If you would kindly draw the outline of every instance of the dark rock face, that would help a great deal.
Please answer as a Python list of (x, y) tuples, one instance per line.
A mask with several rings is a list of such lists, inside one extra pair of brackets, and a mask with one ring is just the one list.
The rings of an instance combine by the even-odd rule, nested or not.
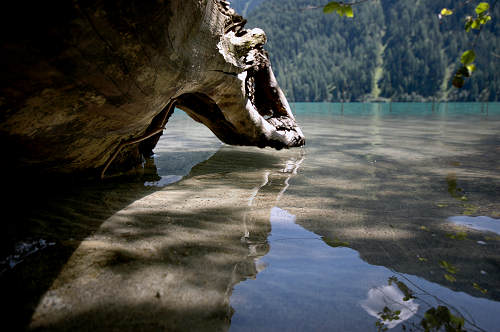
[(127, 168), (139, 163), (143, 154), (148, 154), (154, 146), (174, 104), (208, 127), (225, 143), (239, 145), (271, 146), (277, 149), (304, 145), (304, 138), (274, 77), (267, 54), (262, 48), (267, 39), (261, 29), (244, 30), (245, 20), (228, 7), (227, 2), (214, 0), (128, 1), (59, 1), (39, 3), (21, 3), (12, 8), (1, 8), (0, 103), (0, 138), (4, 159), (16, 168), (24, 168), (51, 173), (89, 173), (97, 176), (109, 164)]

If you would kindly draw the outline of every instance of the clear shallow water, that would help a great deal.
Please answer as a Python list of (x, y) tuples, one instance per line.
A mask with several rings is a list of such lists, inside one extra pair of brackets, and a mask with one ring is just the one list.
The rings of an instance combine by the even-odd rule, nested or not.
[[(500, 295), (500, 239), (497, 234), (455, 224), (453, 217), (490, 217), (494, 221), (500, 219), (500, 104), (393, 104), (298, 104), (292, 105), (307, 139), (306, 148), (283, 151), (221, 145), (211, 133), (181, 113), (175, 113), (155, 152), (157, 157), (146, 162), (139, 176), (48, 193), (48, 188), (30, 187), (31, 203), (24, 186), (19, 205), (11, 204), (17, 221), (3, 233), (1, 261), (15, 254), (16, 243), (50, 242), (1, 275), (3, 291), (12, 311), (5, 316), (32, 329), (65, 330), (306, 330), (317, 329), (356, 331), (375, 330), (384, 306), (392, 310), (387, 326), (399, 330), (420, 323), (427, 309), (441, 305), (457, 316), (464, 316), (468, 329), (496, 330), (500, 323), (498, 318)], [(404, 300), (405, 292), (416, 297)]]
[[(491, 232), (470, 232), (470, 228), (455, 228), (448, 223), (473, 219), (470, 215), (499, 214), (500, 203), (499, 192), (499, 118), (498, 108), (475, 104), (434, 105), (430, 104), (295, 104), (294, 109), (308, 139), (305, 158), (287, 191), (270, 211), (269, 253), (255, 260), (256, 264), (265, 267), (255, 278), (236, 285), (231, 298), (231, 304), (235, 311), (231, 323), (232, 331), (271, 330), (326, 330), (359, 331), (376, 330), (375, 322), (384, 322), (386, 327), (395, 329), (420, 327), (426, 312), (432, 308), (447, 307), (454, 315), (464, 317), (466, 329), (495, 331), (500, 323), (496, 313), (500, 312), (498, 291), (500, 286), (498, 237), (493, 233), (500, 225), (497, 219), (476, 216), (473, 228), (477, 230), (479, 220), (497, 224), (478, 230)], [(401, 312), (391, 320), (381, 317), (384, 307)], [(406, 286), (416, 298), (404, 299)], [(454, 212), (466, 215), (445, 218)], [(480, 245), (491, 245), (488, 251)]]
[[(374, 329), (374, 322), (379, 319), (384, 307), (400, 311), (399, 318), (387, 322), (387, 327), (392, 328), (405, 324), (409, 327), (419, 324), (427, 310), (440, 305), (450, 307), (460, 312), (471, 322), (481, 322), (480, 326), (486, 330), (493, 331), (498, 328), (498, 320), (493, 318), (500, 309), (500, 303), (475, 297), (462, 292), (454, 292), (439, 284), (429, 282), (419, 277), (400, 273), (382, 266), (371, 265), (362, 260), (356, 251), (346, 247), (333, 248), (325, 243), (315, 234), (295, 224), (295, 216), (275, 206), (271, 211), (270, 219), (272, 230), (268, 240), (271, 248), (268, 254), (257, 260), (256, 264), (265, 268), (259, 272), (255, 280), (246, 281), (235, 286), (230, 302), (235, 312), (231, 321), (231, 331), (274, 331), (278, 330), (297, 331), (326, 330), (351, 331), (366, 331)], [(390, 279), (395, 277), (414, 291), (415, 299), (404, 300), (404, 294), (398, 287), (396, 282), (390, 283)], [(467, 329), (474, 328), (468, 324)]]

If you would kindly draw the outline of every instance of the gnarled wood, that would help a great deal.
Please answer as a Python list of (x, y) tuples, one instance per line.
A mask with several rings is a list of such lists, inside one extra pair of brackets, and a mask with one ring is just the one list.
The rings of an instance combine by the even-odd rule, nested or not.
[(168, 119), (173, 112), (175, 105), (175, 100), (169, 102), (164, 115), (160, 124), (158, 127), (148, 128), (147, 132), (143, 135), (137, 138), (132, 139), (127, 141), (120, 144), (116, 150), (111, 156), (106, 163), (101, 173), (101, 179), (103, 179), (105, 175), (106, 171), (117, 156), (123, 148), (130, 145), (139, 143), (151, 138), (163, 132)]
[[(280, 148), (304, 145), (304, 138), (274, 77), (267, 54), (262, 48), (267, 39), (261, 29), (244, 30), (245, 20), (231, 9), (225, 1), (214, 0), (126, 1), (59, 1), (27, 4), (22, 1), (13, 8), (0, 8), (1, 35), (0, 76), (0, 147), (14, 168), (57, 173), (106, 172), (110, 163), (140, 163), (140, 146), (147, 150), (157, 142), (151, 137), (134, 147), (131, 143), (152, 133), (153, 123), (171, 100), (177, 99), (179, 108), (187, 111), (190, 116), (206, 125), (223, 141), (230, 144), (265, 146)], [(122, 149), (120, 158), (114, 159), (113, 154)]]

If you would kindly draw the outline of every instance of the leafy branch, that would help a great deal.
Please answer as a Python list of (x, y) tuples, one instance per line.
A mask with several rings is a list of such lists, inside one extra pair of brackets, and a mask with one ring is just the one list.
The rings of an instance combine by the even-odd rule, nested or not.
[[(489, 3), (485, 2), (480, 2), (475, 9), (475, 17), (467, 16), (465, 20), (465, 24), (464, 28), (466, 32), (470, 32), (472, 30), (479, 30), (474, 41), (471, 49), (464, 52), (460, 58), (461, 66), (455, 73), (452, 80), (452, 85), (458, 88), (462, 88), (465, 83), (465, 78), (469, 78), (476, 69), (474, 62), (476, 56), (474, 49), (477, 40), (481, 32), (482, 27), (491, 20), (490, 9)], [(441, 20), (442, 17), (452, 15), (453, 11), (444, 7), (438, 16)], [(491, 10), (495, 7), (497, 0), (495, 2), (491, 8)]]
[[(461, 332), (465, 332), (465, 325), (467, 322), (472, 330), (485, 332), (482, 328), (475, 324), (475, 322), (468, 319), (456, 308), (424, 290), (406, 277), (392, 269), (392, 271), (404, 279), (420, 293), (418, 294), (396, 276), (389, 277), (388, 282), (389, 286), (395, 284), (404, 295), (401, 302), (396, 302), (400, 307), (410, 309), (405, 303), (413, 299), (417, 299), (429, 307), (426, 311), (423, 316), (415, 311), (414, 315), (420, 319), (419, 323), (410, 323), (410, 327), (402, 323), (402, 329), (405, 330), (416, 331), (414, 330), (429, 332), (434, 331)], [(401, 320), (400, 314), (402, 310), (397, 307), (393, 308), (385, 306), (382, 311), (378, 313), (378, 318), (375, 324), (378, 331), (387, 331), (389, 327), (385, 326), (392, 321), (396, 321)], [(448, 270), (458, 271), (457, 269), (447, 262), (443, 261), (439, 264)], [(425, 300), (423, 296), (432, 296), (437, 302), (435, 306)], [(479, 290), (483, 289), (475, 283), (474, 287)]]
[[(475, 8), (475, 16), (467, 16), (465, 20), (465, 24), (464, 28), (466, 32), (470, 32), (472, 30), (478, 30), (478, 32), (471, 48), (463, 53), (460, 58), (461, 66), (455, 73), (452, 80), (452, 85), (458, 88), (462, 88), (465, 83), (465, 78), (469, 78), (476, 69), (476, 65), (474, 63), (476, 56), (474, 48), (483, 26), (492, 19), (490, 12), (493, 10), (498, 0), (496, 0), (491, 8), (489, 2), (480, 2)], [(373, 0), (360, 0), (352, 2), (332, 1), (322, 7), (310, 6), (305, 9), (323, 8), (323, 12), (327, 14), (336, 12), (340, 17), (344, 16), (350, 18), (354, 17), (352, 6), (358, 5)], [(438, 15), (439, 20), (440, 20), (447, 16), (453, 15), (454, 10), (446, 8), (443, 8)], [(462, 4), (462, 6), (472, 1), (473, 0), (469, 0)]]

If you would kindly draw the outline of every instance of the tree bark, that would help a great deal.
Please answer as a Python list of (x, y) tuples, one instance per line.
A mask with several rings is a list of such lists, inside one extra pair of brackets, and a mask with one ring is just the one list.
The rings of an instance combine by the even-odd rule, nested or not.
[[(277, 149), (304, 145), (304, 138), (274, 77), (267, 54), (262, 48), (267, 38), (261, 29), (244, 30), (245, 20), (231, 9), (225, 1), (214, 0), (128, 1), (77, 0), (34, 3), (22, 1), (9, 8), (0, 8), (1, 13), (0, 98), (0, 138), (5, 160), (16, 169), (53, 173), (87, 173), (97, 176), (107, 167), (111, 158), (115, 169), (120, 165), (127, 168), (142, 161), (140, 154), (147, 154), (158, 140), (158, 135), (140, 140), (159, 128), (156, 123), (167, 106), (173, 100), (194, 119), (203, 123), (227, 144), (269, 146)], [(137, 143), (120, 148), (124, 141)], [(116, 158), (112, 157), (118, 149), (122, 150)]]

